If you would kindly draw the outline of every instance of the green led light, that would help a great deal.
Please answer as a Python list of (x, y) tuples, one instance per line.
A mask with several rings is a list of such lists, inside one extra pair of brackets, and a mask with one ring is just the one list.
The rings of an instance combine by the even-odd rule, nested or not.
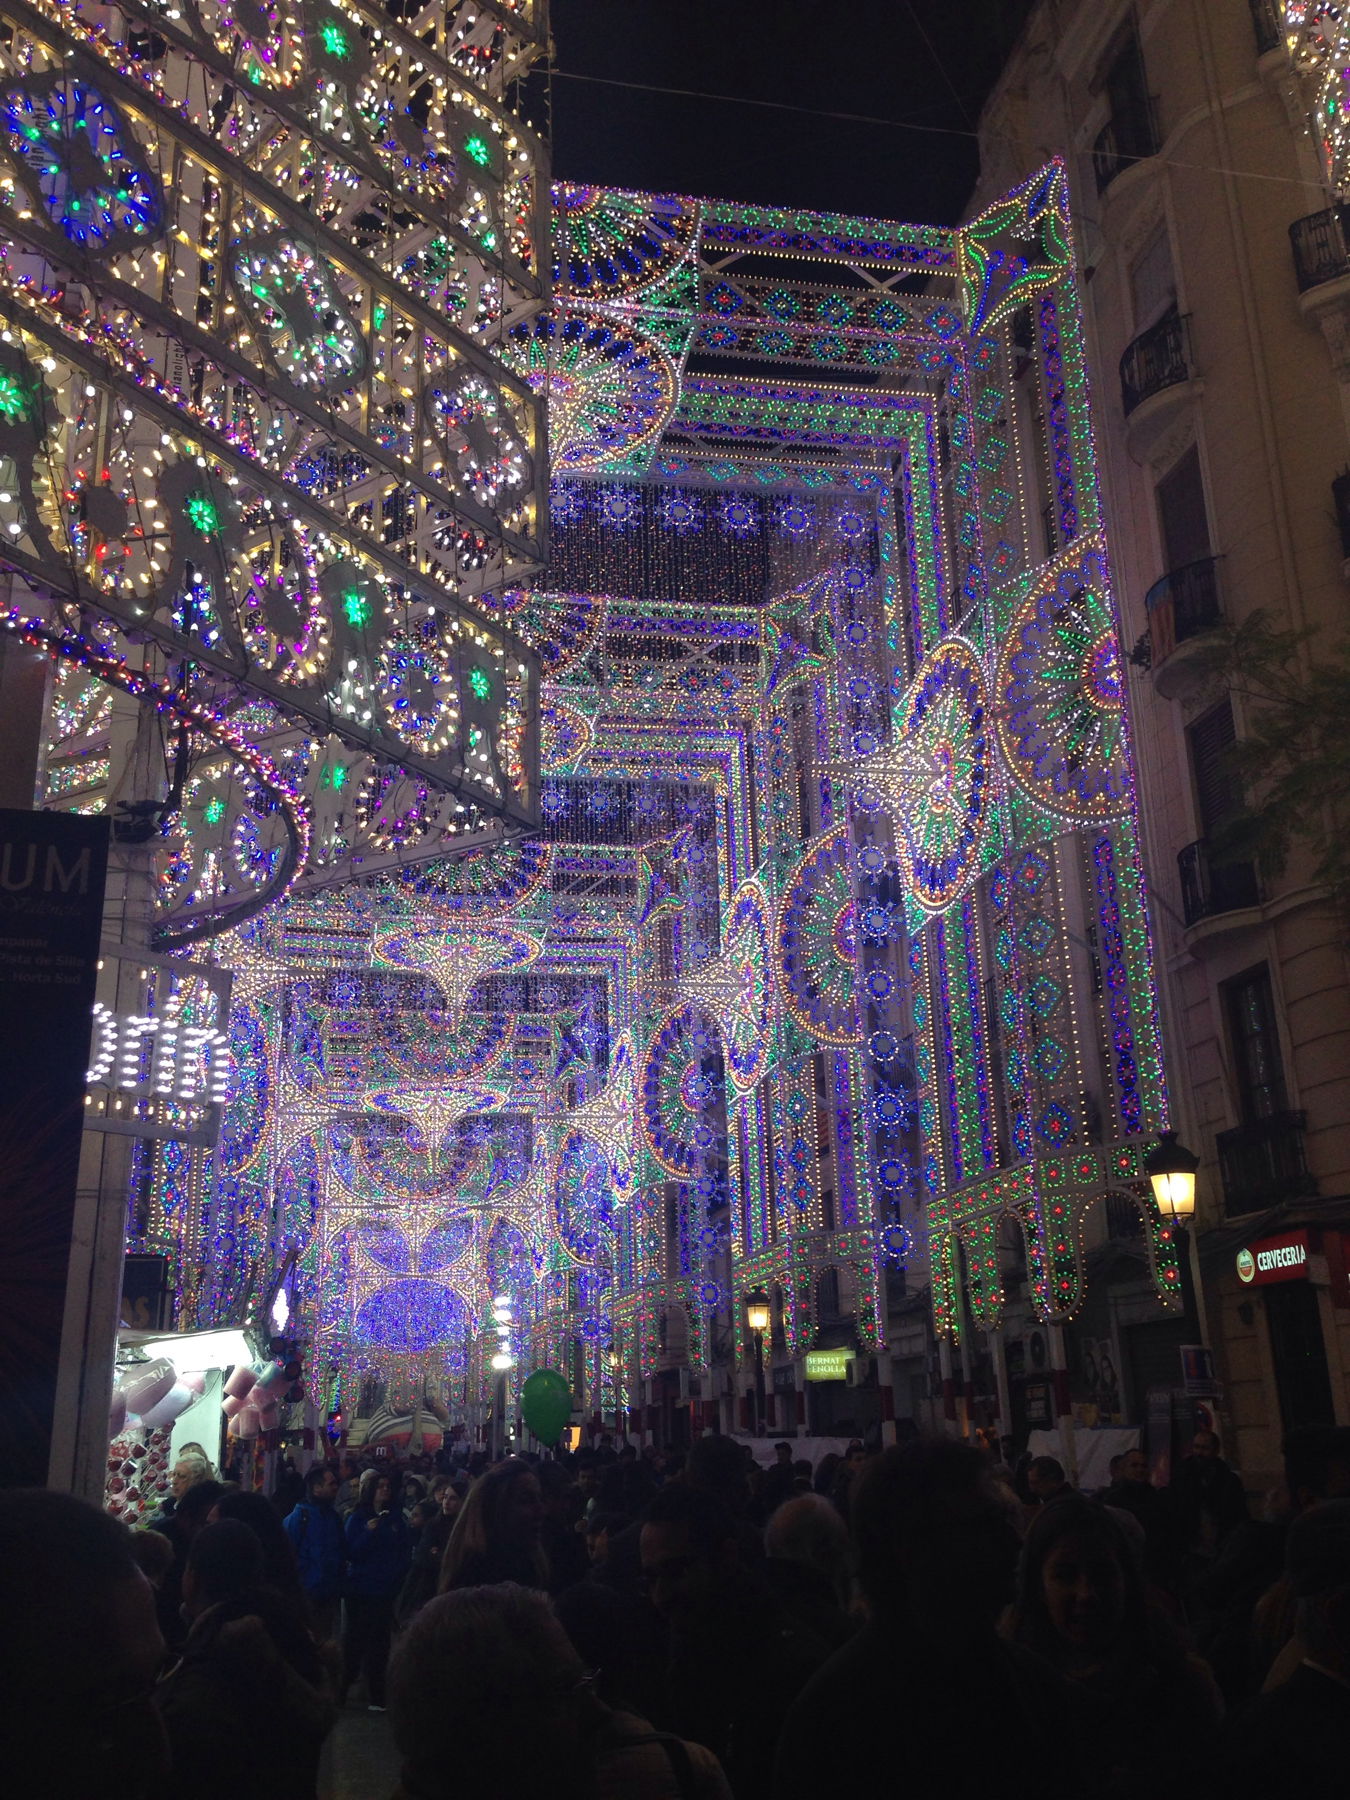
[(16, 421), (27, 414), (29, 406), (29, 399), (26, 389), (17, 376), (7, 372), (0, 372), (0, 414), (7, 420)]
[(470, 672), (469, 681), (475, 695), (481, 701), (486, 701), (491, 695), (491, 681), (485, 671), (478, 667), (474, 667)]
[(373, 326), (376, 331), (381, 330), (388, 315), (388, 308), (384, 302), (376, 302), (372, 314)]
[(466, 154), (481, 166), (485, 166), (489, 163), (491, 154), (489, 146), (481, 136), (475, 136), (466, 140), (464, 147)]
[(194, 528), (204, 536), (214, 535), (219, 529), (219, 516), (215, 504), (208, 495), (201, 493), (193, 493), (186, 498), (184, 505), (185, 511)]
[(370, 613), (370, 602), (358, 589), (353, 588), (345, 591), (342, 596), (344, 612), (347, 622), (354, 627), (361, 628), (368, 624)]
[(338, 762), (326, 769), (323, 776), (323, 785), (334, 791), (339, 791), (345, 786), (349, 772), (347, 765)]
[(213, 826), (219, 823), (224, 818), (226, 811), (225, 803), (218, 797), (213, 797), (203, 809), (203, 817), (206, 823)]
[(321, 34), (324, 47), (329, 53), (340, 58), (346, 57), (350, 51), (346, 34), (336, 23), (329, 22), (323, 26)]

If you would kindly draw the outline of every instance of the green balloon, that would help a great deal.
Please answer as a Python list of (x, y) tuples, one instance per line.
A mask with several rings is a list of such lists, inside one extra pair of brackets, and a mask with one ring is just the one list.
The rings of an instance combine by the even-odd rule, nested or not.
[(521, 1391), (521, 1412), (526, 1426), (541, 1443), (551, 1446), (556, 1445), (570, 1419), (572, 1411), (572, 1397), (569, 1384), (562, 1375), (552, 1369), (540, 1369), (531, 1374), (523, 1384)]

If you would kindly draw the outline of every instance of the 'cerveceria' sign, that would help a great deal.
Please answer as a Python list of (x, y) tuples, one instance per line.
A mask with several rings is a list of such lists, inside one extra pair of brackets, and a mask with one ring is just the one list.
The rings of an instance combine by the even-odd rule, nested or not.
[(1308, 1272), (1309, 1242), (1307, 1230), (1295, 1230), (1255, 1241), (1238, 1252), (1236, 1266), (1239, 1279), (1246, 1285), (1260, 1285), (1294, 1279), (1306, 1279)]

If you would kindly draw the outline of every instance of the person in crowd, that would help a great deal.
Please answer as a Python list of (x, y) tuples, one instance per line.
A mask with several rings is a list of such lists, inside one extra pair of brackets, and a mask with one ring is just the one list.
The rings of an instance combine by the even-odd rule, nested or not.
[(406, 1518), (411, 1521), (411, 1516), (416, 1507), (427, 1497), (427, 1486), (417, 1474), (404, 1472), (400, 1488), (400, 1498)]
[(758, 1497), (757, 1516), (761, 1523), (767, 1521), (775, 1510), (791, 1495), (794, 1485), (793, 1447), (790, 1440), (778, 1440), (774, 1447), (774, 1459), (762, 1476)]
[(829, 1498), (837, 1473), (843, 1462), (842, 1456), (835, 1452), (827, 1452), (816, 1467), (813, 1482), (814, 1492)]
[(208, 1524), (227, 1518), (237, 1519), (253, 1532), (262, 1548), (264, 1560), (263, 1580), (266, 1585), (303, 1611), (304, 1595), (299, 1576), (295, 1550), (274, 1505), (261, 1494), (230, 1489), (220, 1496), (208, 1515)]
[(168, 1774), (167, 1744), (151, 1698), (165, 1649), (152, 1588), (137, 1561), (134, 1534), (97, 1508), (70, 1495), (35, 1489), (0, 1490), (0, 1765), (11, 1793), (51, 1800), (161, 1800)]
[(551, 1576), (541, 1541), (545, 1505), (535, 1469), (521, 1458), (511, 1457), (487, 1470), (473, 1484), (458, 1515), (441, 1559), (440, 1591), (506, 1582), (547, 1591)]
[(212, 1479), (212, 1468), (205, 1456), (186, 1451), (175, 1460), (170, 1477), (170, 1492), (146, 1522), (146, 1529), (162, 1530), (167, 1522), (175, 1516), (177, 1504), (190, 1487)]
[(596, 1510), (579, 1522), (578, 1529), (583, 1537), (588, 1564), (588, 1578), (594, 1581), (604, 1581), (611, 1544), (622, 1533), (630, 1529), (633, 1522), (623, 1514)]
[[(550, 1591), (556, 1594), (584, 1578), (588, 1572), (586, 1548), (576, 1529), (580, 1514), (579, 1501), (567, 1470), (560, 1462), (551, 1461), (538, 1465), (537, 1473), (543, 1504), (540, 1541), (550, 1572)], [(629, 1479), (648, 1476), (635, 1457), (616, 1466), (615, 1473), (623, 1472)]]
[(303, 1479), (297, 1467), (293, 1453), (287, 1452), (275, 1480), (272, 1499), (274, 1508), (281, 1518), (287, 1516), (303, 1497), (304, 1489)]
[(770, 1516), (765, 1531), (765, 1577), (781, 1605), (804, 1628), (836, 1649), (852, 1634), (852, 1560), (848, 1532), (834, 1505), (822, 1496), (805, 1494), (788, 1499)]
[(335, 1502), (336, 1510), (346, 1519), (358, 1503), (362, 1468), (359, 1459), (351, 1454), (343, 1454), (339, 1466), (339, 1479)]
[(156, 1593), (161, 1588), (174, 1561), (174, 1547), (170, 1538), (160, 1531), (144, 1528), (133, 1532), (132, 1537), (133, 1551), (137, 1562)]
[(905, 1736), (902, 1784), (907, 1795), (957, 1792), (955, 1775), (998, 1770), (981, 1780), (1004, 1800), (1044, 1800), (1048, 1772), (1040, 1755), (1008, 1755), (1024, 1739), (1030, 1719), (1055, 1719), (1055, 1762), (1067, 1771), (1089, 1765), (1064, 1686), (1039, 1660), (999, 1638), (995, 1623), (1013, 1594), (1019, 1543), (1004, 1502), (997, 1496), (985, 1456), (972, 1447), (941, 1438), (889, 1448), (870, 1460), (859, 1478), (850, 1513), (858, 1582), (867, 1606), (867, 1624), (837, 1651), (791, 1705), (778, 1747), (773, 1783), (774, 1800), (818, 1800), (823, 1793), (871, 1791), (879, 1770), (896, 1757), (896, 1699), (904, 1694), (905, 1715), (923, 1727)]
[(315, 1800), (320, 1750), (337, 1710), (316, 1645), (306, 1628), (301, 1607), (266, 1586), (264, 1549), (256, 1533), (239, 1518), (207, 1524), (193, 1540), (183, 1581), (184, 1608), (191, 1626), (181, 1656), (156, 1690), (155, 1702), (168, 1736), (176, 1778), (189, 1778), (194, 1800), (235, 1800), (244, 1793), (262, 1800)]
[(1235, 1800), (1268, 1800), (1269, 1795), (1330, 1795), (1344, 1791), (1350, 1758), (1350, 1548), (1350, 1500), (1338, 1499), (1306, 1507), (1292, 1520), (1287, 1535), (1285, 1573), (1296, 1604), (1296, 1639), (1300, 1656), (1286, 1679), (1266, 1691), (1229, 1725), (1214, 1771), (1215, 1791)]
[(702, 1747), (652, 1730), (643, 1720), (611, 1710), (595, 1691), (594, 1681), (542, 1594), (508, 1584), (446, 1591), (422, 1609), (395, 1650), (390, 1679), (391, 1721), (401, 1763), (400, 1800), (458, 1800), (463, 1793), (499, 1788), (506, 1777), (513, 1792), (546, 1794), (556, 1800), (731, 1800), (717, 1761)]
[(320, 1641), (331, 1640), (337, 1636), (338, 1610), (342, 1595), (347, 1561), (344, 1525), (336, 1509), (337, 1479), (334, 1470), (320, 1462), (306, 1472), (304, 1497), (283, 1522), (283, 1528), (293, 1549), (300, 1583), (307, 1600), (312, 1626)]
[(1199, 1592), (1210, 1612), (1201, 1628), (1201, 1650), (1209, 1657), (1230, 1700), (1256, 1694), (1291, 1640), (1298, 1604), (1285, 1570), (1285, 1544), (1295, 1518), (1324, 1501), (1350, 1498), (1350, 1426), (1300, 1426), (1283, 1441), (1285, 1492), (1262, 1521), (1248, 1521), (1229, 1536)]
[(755, 1800), (766, 1793), (776, 1739), (797, 1696), (828, 1655), (830, 1645), (804, 1628), (778, 1601), (762, 1574), (762, 1557), (752, 1564), (743, 1555), (744, 1532), (715, 1497), (687, 1482), (667, 1484), (649, 1505), (641, 1527), (641, 1567), (648, 1598), (667, 1624), (669, 1636), (668, 1686), (672, 1724), (681, 1734), (708, 1746), (721, 1760), (738, 1800)]
[(839, 1510), (846, 1523), (848, 1522), (851, 1499), (855, 1484), (863, 1469), (867, 1454), (863, 1440), (855, 1438), (849, 1442), (844, 1459), (836, 1469), (829, 1491), (829, 1497)]
[(394, 1606), (411, 1562), (411, 1543), (408, 1525), (395, 1499), (391, 1474), (371, 1467), (361, 1477), (358, 1503), (346, 1522), (346, 1546), (349, 1565), (345, 1591), (344, 1665), (342, 1699), (359, 1676), (364, 1676), (369, 1711), (385, 1711), (385, 1677), (394, 1620)]
[(1067, 1481), (1064, 1469), (1057, 1459), (1048, 1455), (1041, 1455), (1033, 1458), (1027, 1466), (1025, 1474), (1026, 1487), (1035, 1505), (1043, 1506), (1062, 1499), (1076, 1497), (1076, 1491)]
[(1070, 1685), (1075, 1715), (1097, 1746), (1110, 1791), (1125, 1790), (1145, 1778), (1188, 1792), (1207, 1762), (1222, 1707), (1218, 1690), (1206, 1665), (1189, 1651), (1173, 1623), (1148, 1601), (1140, 1562), (1117, 1518), (1107, 1509), (1075, 1497), (1044, 1507), (1033, 1519), (1023, 1548), (1016, 1601), (1008, 1627), (1012, 1641), (1044, 1658)]
[(1246, 1495), (1240, 1478), (1221, 1455), (1221, 1443), (1215, 1431), (1202, 1430), (1195, 1433), (1190, 1454), (1174, 1470), (1170, 1486), (1178, 1548), (1188, 1561), (1188, 1590), (1210, 1568), (1226, 1540), (1249, 1517)]
[(1166, 1593), (1175, 1592), (1178, 1578), (1176, 1527), (1175, 1515), (1168, 1495), (1153, 1485), (1147, 1457), (1143, 1449), (1136, 1447), (1125, 1453), (1117, 1476), (1099, 1498), (1104, 1505), (1132, 1514), (1143, 1532), (1146, 1552), (1145, 1563), (1147, 1577)]
[(173, 1516), (162, 1528), (174, 1546), (174, 1559), (157, 1592), (157, 1605), (160, 1624), (166, 1643), (172, 1648), (179, 1647), (187, 1633), (181, 1614), (182, 1580), (192, 1540), (208, 1521), (211, 1510), (222, 1495), (229, 1490), (224, 1483), (208, 1478), (193, 1482), (178, 1498)]

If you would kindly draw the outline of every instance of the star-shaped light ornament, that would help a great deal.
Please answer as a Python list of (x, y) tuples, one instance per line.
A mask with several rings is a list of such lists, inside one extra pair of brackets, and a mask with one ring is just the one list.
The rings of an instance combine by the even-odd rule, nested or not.
[(500, 1110), (509, 1097), (509, 1090), (501, 1084), (449, 1084), (433, 1089), (408, 1088), (391, 1091), (367, 1091), (363, 1099), (368, 1110), (407, 1117), (414, 1122), (422, 1139), (430, 1172), (438, 1171), (449, 1136), (463, 1119), (472, 1115)]

